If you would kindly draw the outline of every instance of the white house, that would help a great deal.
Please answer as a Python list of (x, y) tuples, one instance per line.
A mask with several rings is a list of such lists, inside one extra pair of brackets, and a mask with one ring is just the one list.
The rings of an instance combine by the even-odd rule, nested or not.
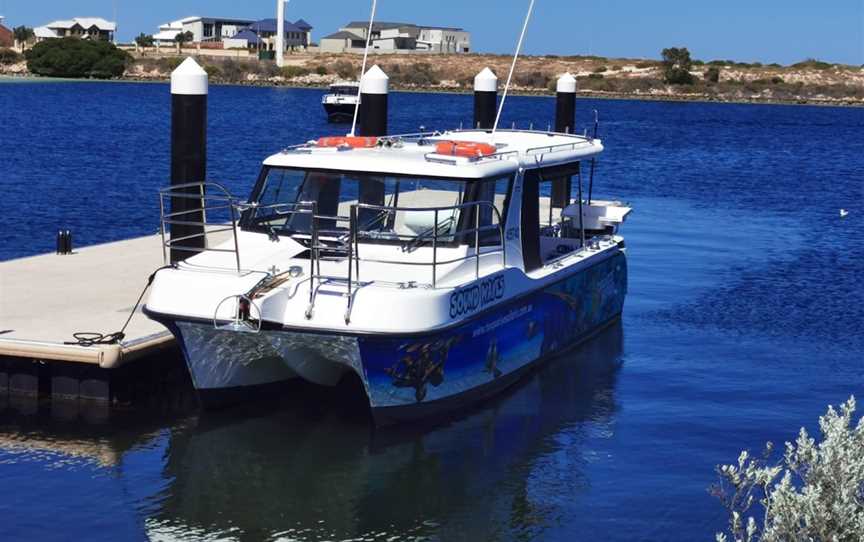
[[(411, 23), (389, 22), (373, 23), (371, 37), (371, 48), (383, 52), (397, 52), (420, 51), (439, 53), (466, 53), (471, 51), (470, 33), (458, 28), (423, 26)], [(353, 21), (337, 32), (321, 39), (319, 49), (323, 52), (355, 52), (364, 48), (369, 27), (368, 21)]]
[(34, 28), (34, 33), (38, 42), (47, 39), (69, 37), (77, 37), (83, 39), (113, 41), (117, 26), (115, 22), (111, 22), (101, 18), (95, 17), (78, 17), (68, 20), (62, 20), (54, 21), (45, 25)]
[(220, 42), (237, 34), (243, 29), (254, 23), (256, 21), (245, 19), (239, 19), (219, 18), (192, 16), (160, 25), (158, 33), (154, 34), (154, 41), (161, 44), (172, 43), (179, 32), (191, 32), (193, 42)]

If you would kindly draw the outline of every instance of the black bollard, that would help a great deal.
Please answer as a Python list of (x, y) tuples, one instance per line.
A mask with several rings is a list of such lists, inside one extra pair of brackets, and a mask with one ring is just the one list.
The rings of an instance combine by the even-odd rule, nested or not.
[(56, 238), (56, 254), (59, 255), (63, 254), (64, 246), (65, 248), (64, 231), (62, 230), (58, 230)]
[(489, 130), (493, 128), (497, 111), (497, 96), (498, 78), (488, 67), (482, 70), (474, 79), (474, 123), (473, 128), (487, 130)]
[(556, 107), (555, 130), (560, 133), (575, 133), (576, 78), (567, 72), (559, 78), (557, 82)]
[(389, 78), (376, 64), (361, 78), (361, 98), (358, 115), (357, 136), (383, 136), (387, 135), (388, 119), (388, 96)]
[[(176, 186), (191, 183), (204, 183), (206, 174), (206, 133), (208, 80), (207, 73), (190, 57), (183, 61), (171, 74), (172, 116), (171, 141), (171, 185)], [(170, 224), (170, 234), (172, 245), (170, 259), (174, 263), (184, 260), (205, 248), (203, 199), (186, 197), (171, 197), (171, 221), (189, 222), (193, 224)], [(191, 187), (174, 191), (186, 195), (203, 195), (203, 187)]]
[(65, 230), (65, 254), (72, 254), (73, 250), (73, 239), (71, 230)]
[[(361, 79), (361, 98), (358, 115), (357, 135), (364, 136), (387, 136), (388, 118), (388, 100), (389, 78), (376, 64)], [(383, 183), (371, 179), (360, 181), (358, 202), (364, 204), (384, 206), (385, 197), (385, 187)], [(360, 209), (357, 216), (357, 220), (361, 230), (368, 224), (372, 222), (379, 212), (373, 209)]]
[[(575, 111), (576, 79), (570, 73), (566, 73), (557, 80), (555, 131), (559, 133), (575, 134)], [(569, 205), (572, 186), (572, 180), (570, 176), (565, 178), (557, 179), (552, 184), (551, 204), (550, 213), (552, 208), (563, 208)]]

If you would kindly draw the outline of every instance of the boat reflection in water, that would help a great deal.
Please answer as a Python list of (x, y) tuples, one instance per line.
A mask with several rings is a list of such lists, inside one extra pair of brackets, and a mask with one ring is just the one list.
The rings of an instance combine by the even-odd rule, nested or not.
[[(170, 437), (164, 475), (171, 482), (162, 495), (158, 510), (144, 520), (149, 536), (157, 538), (222, 537), (241, 539), (378, 539), (431, 536), (442, 539), (489, 539), (505, 533), (542, 531), (549, 510), (534, 488), (539, 478), (558, 488), (563, 483), (576, 492), (587, 483), (579, 467), (588, 451), (580, 443), (588, 435), (608, 438), (614, 433), (614, 392), (622, 348), (622, 328), (618, 322), (580, 348), (550, 362), (505, 395), (444, 426), (429, 430), (371, 433), (368, 422), (345, 414), (361, 409), (348, 405), (341, 411), (317, 401), (304, 403), (302, 395), (259, 413), (233, 411), (202, 416), (194, 427), (175, 430)], [(555, 464), (550, 470), (548, 462), (553, 455)]]

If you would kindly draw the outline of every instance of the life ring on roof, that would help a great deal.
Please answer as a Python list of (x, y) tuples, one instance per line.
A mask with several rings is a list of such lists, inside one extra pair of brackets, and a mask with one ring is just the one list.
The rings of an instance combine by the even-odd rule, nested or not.
[(463, 141), (441, 141), (436, 144), (436, 154), (475, 158), (491, 155), (498, 151), (494, 145), (484, 143)]
[(316, 143), (317, 147), (344, 147), (346, 146), (352, 148), (370, 148), (375, 147), (378, 143), (378, 138), (376, 137), (348, 136), (336, 136), (332, 137), (323, 137), (318, 139)]

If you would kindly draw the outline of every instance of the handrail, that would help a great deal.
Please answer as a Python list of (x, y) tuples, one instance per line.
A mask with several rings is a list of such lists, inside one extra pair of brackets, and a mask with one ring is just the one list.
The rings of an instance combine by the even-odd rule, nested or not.
[[(432, 288), (437, 288), (437, 265), (442, 264), (449, 264), (467, 260), (473, 256), (468, 255), (439, 263), (437, 258), (439, 235), (439, 213), (443, 211), (452, 211), (470, 208), (476, 208), (474, 215), (475, 223), (473, 228), (461, 230), (448, 234), (443, 237), (454, 238), (463, 235), (474, 233), (474, 241), (475, 277), (479, 279), (481, 253), (480, 246), (480, 231), (497, 230), (501, 244), (500, 249), (494, 248), (484, 254), (502, 253), (501, 262), (502, 268), (506, 267), (506, 244), (501, 213), (493, 203), (488, 201), (475, 201), (449, 206), (425, 207), (393, 207), (364, 203), (351, 204), (354, 226), (352, 238), (353, 248), (351, 252), (359, 250), (359, 234), (370, 233), (358, 230), (356, 226), (356, 218), (358, 209), (367, 209), (392, 213), (403, 212), (434, 212), (434, 222), (431, 228), (432, 234), (433, 258), (432, 262), (413, 262), (370, 259), (363, 259), (369, 262), (397, 265), (430, 265), (432, 269)], [(493, 210), (498, 223), (480, 226), (480, 207), (488, 207)], [(424, 239), (429, 237), (425, 233), (412, 237), (415, 241)], [(359, 253), (356, 257), (360, 262)], [(357, 273), (359, 280), (359, 266)]]
[[(235, 256), (236, 270), (240, 274), (241, 268), (237, 230), (239, 199), (234, 196), (221, 184), (209, 181), (177, 184), (159, 190), (160, 208), (160, 232), (163, 250), (163, 262), (167, 265), (169, 261), (169, 250), (175, 250), (198, 253), (207, 252), (233, 252)], [(234, 249), (221, 249), (209, 247), (207, 241), (208, 235), (228, 231), (232, 232)], [(197, 208), (166, 212), (165, 197), (174, 200), (183, 199), (200, 201), (201, 206)], [(190, 226), (201, 226), (201, 232), (167, 239), (168, 227), (173, 225)], [(207, 211), (229, 210), (230, 226), (223, 223), (207, 222)], [(183, 246), (177, 243), (194, 239), (204, 239), (203, 248)], [(202, 215), (202, 220), (176, 219), (192, 213)], [(197, 189), (198, 194), (192, 194), (185, 191), (192, 188)], [(217, 194), (208, 194), (208, 188), (217, 190)], [(206, 230), (208, 226), (218, 226), (219, 229)], [(207, 204), (214, 201), (212, 205)]]

